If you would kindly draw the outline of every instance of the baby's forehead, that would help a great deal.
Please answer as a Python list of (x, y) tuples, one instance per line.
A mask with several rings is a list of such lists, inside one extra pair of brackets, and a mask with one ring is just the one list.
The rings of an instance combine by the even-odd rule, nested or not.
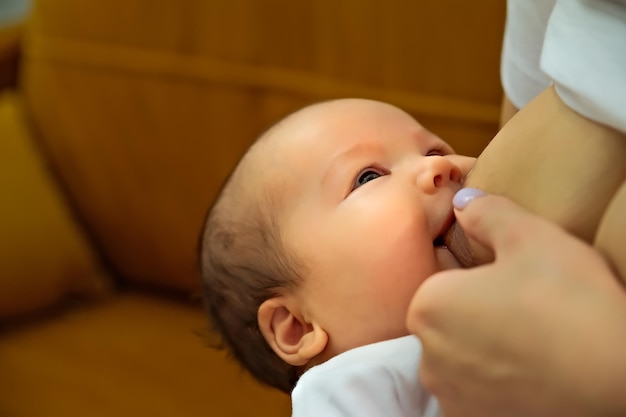
[(293, 128), (309, 123), (327, 125), (332, 125), (335, 121), (354, 118), (357, 119), (367, 115), (382, 114), (392, 114), (399, 118), (405, 118), (414, 121), (406, 112), (388, 103), (368, 99), (352, 98), (344, 98), (315, 103), (299, 110), (289, 115), (283, 119), (274, 126), (276, 130)]
[[(259, 138), (249, 150), (246, 158), (249, 165), (259, 167), (264, 166), (263, 170), (271, 170), (286, 165), (293, 169), (293, 160), (305, 159), (309, 160), (314, 159), (320, 149), (331, 150), (344, 148), (354, 142), (361, 142), (379, 136), (386, 138), (410, 136), (417, 140), (430, 135), (424, 135), (425, 130), (412, 116), (391, 104), (365, 99), (354, 99), (348, 98), (316, 103), (299, 110), (282, 119), (263, 134)], [(329, 155), (317, 155), (324, 160)]]
[(341, 130), (346, 134), (374, 123), (383, 124), (395, 124), (410, 125), (416, 128), (421, 128), (420, 124), (406, 112), (390, 104), (369, 99), (347, 98), (315, 103), (303, 108), (285, 117), (265, 132), (259, 139), (258, 144), (269, 143), (269, 147), (280, 146), (286, 142), (309, 138), (314, 138), (322, 134), (326, 134)]
[(266, 192), (288, 186), (290, 174), (299, 174), (301, 166), (319, 158), (325, 159), (328, 155), (323, 153), (318, 155), (320, 140), (332, 149), (345, 147), (346, 143), (363, 137), (362, 132), (370, 132), (372, 127), (380, 128), (382, 124), (407, 127), (412, 130), (418, 131), (424, 128), (408, 114), (395, 106), (386, 103), (364, 99), (338, 99), (313, 104), (288, 115), (263, 133), (247, 152), (237, 170), (241, 181), (245, 182), (247, 189), (253, 183), (255, 188), (262, 189)]

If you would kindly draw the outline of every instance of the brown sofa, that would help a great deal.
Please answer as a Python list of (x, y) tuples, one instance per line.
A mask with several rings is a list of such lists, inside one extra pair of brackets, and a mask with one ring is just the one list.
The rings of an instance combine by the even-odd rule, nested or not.
[(500, 0), (482, 1), (479, 6), (465, 2), (361, 1), (324, 2), (205, 0), (38, 0), (26, 22), (0, 30), (0, 352), (0, 417), (104, 416), (289, 416), (290, 408), (287, 396), (258, 385), (214, 346), (216, 338), (208, 332), (202, 309), (195, 260), (196, 239), (206, 210), (226, 174), (255, 136), (277, 118), (312, 101), (341, 96), (362, 96), (389, 101), (408, 110), (462, 152), (476, 155), (496, 130), (500, 96), (498, 62), (504, 10)]

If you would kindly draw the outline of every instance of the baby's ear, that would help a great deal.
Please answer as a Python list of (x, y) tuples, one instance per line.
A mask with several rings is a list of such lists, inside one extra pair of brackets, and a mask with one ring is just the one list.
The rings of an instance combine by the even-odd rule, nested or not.
[(315, 323), (309, 323), (304, 320), (301, 313), (292, 299), (284, 296), (279, 296), (264, 301), (259, 308), (257, 317), (260, 330), (268, 343), (277, 355), (286, 362), (294, 366), (302, 366), (306, 364), (313, 358), (322, 352), (328, 343), (328, 334)]

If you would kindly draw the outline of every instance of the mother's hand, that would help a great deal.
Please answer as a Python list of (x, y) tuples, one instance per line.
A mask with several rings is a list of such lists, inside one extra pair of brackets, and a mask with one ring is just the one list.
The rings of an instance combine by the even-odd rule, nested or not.
[(588, 245), (566, 233), (556, 225), (529, 213), (503, 197), (471, 195), (473, 189), (464, 189), (459, 193), (470, 193), (469, 204), (456, 210), (457, 218), (467, 235), (494, 251), (495, 262), (471, 269), (445, 271), (434, 275), (423, 284), (414, 296), (407, 319), (408, 328), (422, 340), (424, 352), (420, 374), (421, 382), (438, 398), (445, 417), (472, 416), (575, 416), (626, 415), (626, 353), (626, 294), (601, 256)]

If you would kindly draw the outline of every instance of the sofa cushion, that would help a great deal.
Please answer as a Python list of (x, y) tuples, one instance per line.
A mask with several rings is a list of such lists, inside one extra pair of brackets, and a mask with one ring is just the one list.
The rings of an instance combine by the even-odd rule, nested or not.
[(206, 319), (202, 310), (175, 300), (160, 299), (155, 296), (126, 293), (89, 307), (72, 311), (31, 325), (4, 331), (0, 343), (0, 412), (3, 416), (22, 417), (56, 416), (71, 417), (137, 417), (141, 416), (160, 417), (205, 417), (209, 416), (230, 417), (252, 416), (259, 417), (286, 417), (290, 415), (290, 402), (286, 395), (262, 386), (255, 382), (221, 351), (212, 348), (206, 333)]
[[(136, 284), (194, 292), (199, 290), (195, 249), (205, 212), (223, 180), (244, 150), (261, 130), (259, 120), (268, 116), (262, 111), (254, 112), (259, 99), (243, 89), (212, 82), (204, 77), (206, 63), (186, 50), (187, 43), (169, 44), (165, 39), (176, 39), (176, 30), (183, 30), (188, 23), (149, 1), (118, 2), (117, 7), (106, 1), (86, 2), (80, 0), (37, 1), (27, 32), (21, 78), (26, 104), (33, 123), (41, 134), (41, 141), (59, 173), (73, 201), (96, 238), (104, 256), (124, 280)], [(167, 46), (151, 44), (152, 38), (166, 42)], [(242, 121), (242, 108), (248, 109), (250, 114)], [(179, 4), (175, 2), (166, 7), (178, 10)]]
[(38, 0), (26, 32), (21, 79), (31, 117), (65, 184), (108, 261), (128, 281), (193, 291), (198, 289), (195, 249), (204, 214), (232, 166), (258, 134), (286, 113), (314, 101), (344, 96), (367, 97), (389, 101), (410, 111), (429, 128), (450, 141), (462, 153), (478, 153), (496, 131), (501, 90), (497, 80), (503, 1), (491, 0), (479, 8), (465, 1), (445, 2), (394, 1), (298, 2), (284, 0), (275, 2), (183, 0), (157, 3), (152, 0)]
[(17, 79), (19, 56), (19, 47), (21, 38), (23, 31), (23, 26), (19, 23), (12, 23), (5, 26), (0, 25), (0, 88), (5, 88), (16, 84)]
[(0, 189), (2, 193), (0, 210), (0, 320), (36, 311), (55, 304), (71, 295), (101, 296), (107, 293), (110, 283), (102, 271), (88, 243), (74, 219), (44, 162), (28, 131), (20, 102), (13, 92), (0, 93)]

